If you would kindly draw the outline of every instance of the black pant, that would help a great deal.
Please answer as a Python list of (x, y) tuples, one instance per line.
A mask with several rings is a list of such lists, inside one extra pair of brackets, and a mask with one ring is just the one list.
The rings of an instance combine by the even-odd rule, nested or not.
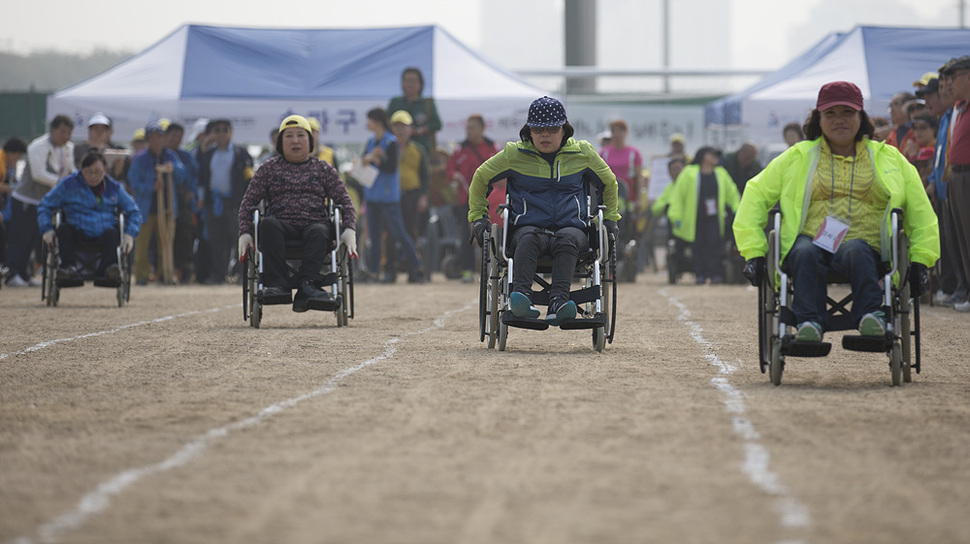
[(117, 228), (109, 229), (97, 237), (91, 237), (64, 221), (57, 229), (57, 242), (61, 267), (74, 267), (77, 263), (77, 246), (82, 245), (98, 246), (100, 250), (100, 256), (96, 270), (96, 276), (103, 276), (108, 266), (117, 263), (117, 251), (120, 241), (120, 235)]
[(550, 300), (561, 297), (568, 297), (579, 254), (589, 249), (589, 241), (585, 233), (579, 228), (567, 227), (554, 231), (546, 230), (531, 226), (517, 228), (512, 236), (511, 246), (514, 252), (513, 279), (512, 291), (529, 294), (531, 290), (538, 260), (543, 255), (551, 255), (553, 259), (550, 293)]
[(210, 259), (209, 279), (219, 282), (223, 282), (230, 271), (230, 262), (232, 250), (236, 248), (238, 224), (238, 210), (226, 205), (221, 216), (214, 216), (210, 207), (207, 216), (207, 225)]
[(10, 238), (8, 248), (8, 265), (10, 269), (10, 278), (15, 274), (20, 276), (25, 281), (30, 279), (33, 275), (34, 268), (31, 256), (31, 251), (39, 249), (40, 239), (37, 217), (37, 206), (16, 200), (11, 203)]
[(476, 246), (467, 242), (470, 237), (470, 225), (468, 221), (469, 206), (466, 204), (452, 206), (453, 213), (455, 214), (459, 227), (459, 251), (458, 260), (462, 271), (472, 271), (475, 267), (475, 255), (474, 250)]
[[(259, 222), (259, 242), (263, 260), (263, 284), (268, 287), (297, 288), (306, 280), (319, 287), (323, 277), (321, 271), (330, 255), (331, 243), (333, 239), (333, 226), (329, 223), (314, 223), (302, 229), (298, 229), (273, 217), (266, 217)], [(304, 243), (299, 271), (290, 279), (285, 257), (287, 240), (300, 240)]]
[(720, 229), (717, 221), (697, 221), (695, 240), (692, 246), (692, 259), (694, 272), (698, 280), (702, 280), (706, 278), (714, 278), (723, 279), (722, 257), (724, 241), (720, 234)]

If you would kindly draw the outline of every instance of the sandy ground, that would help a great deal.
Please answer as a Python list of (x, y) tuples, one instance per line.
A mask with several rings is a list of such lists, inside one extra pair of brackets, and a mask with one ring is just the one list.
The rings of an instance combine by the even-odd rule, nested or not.
[(488, 349), (478, 341), (477, 287), (436, 279), (431, 285), (358, 285), (356, 319), (339, 329), (332, 314), (268, 307), (258, 331), (242, 320), (240, 289), (233, 287), (135, 287), (128, 307), (116, 308), (113, 291), (89, 287), (62, 291), (60, 308), (43, 307), (38, 289), (0, 289), (0, 543), (550, 543), (970, 543), (970, 412), (969, 317), (944, 308), (923, 308), (923, 372), (902, 387), (891, 387), (887, 356), (842, 352), (836, 333), (832, 355), (823, 359), (789, 359), (782, 387), (772, 386), (757, 365), (756, 291), (744, 286), (667, 286), (663, 277), (648, 274), (621, 286), (617, 338), (601, 355), (592, 351), (589, 331), (511, 331), (506, 353)]

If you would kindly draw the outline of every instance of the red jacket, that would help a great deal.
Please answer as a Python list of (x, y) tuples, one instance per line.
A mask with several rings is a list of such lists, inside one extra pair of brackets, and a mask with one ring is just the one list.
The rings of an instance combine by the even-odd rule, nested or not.
[(481, 142), (474, 145), (467, 141), (463, 141), (458, 149), (451, 155), (446, 167), (447, 180), (453, 180), (457, 172), (459, 179), (457, 193), (457, 204), (464, 205), (468, 203), (468, 189), (475, 171), (486, 160), (499, 151), (493, 141), (486, 138)]

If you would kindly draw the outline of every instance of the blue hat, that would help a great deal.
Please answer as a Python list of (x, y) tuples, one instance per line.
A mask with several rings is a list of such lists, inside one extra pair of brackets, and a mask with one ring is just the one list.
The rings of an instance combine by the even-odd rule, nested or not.
[(154, 133), (164, 133), (165, 131), (159, 122), (151, 122), (146, 125), (145, 129), (145, 133), (146, 139), (150, 135)]
[(556, 99), (546, 96), (544, 96), (532, 102), (529, 109), (528, 118), (526, 125), (530, 127), (548, 127), (563, 126), (567, 121), (565, 110), (561, 102)]

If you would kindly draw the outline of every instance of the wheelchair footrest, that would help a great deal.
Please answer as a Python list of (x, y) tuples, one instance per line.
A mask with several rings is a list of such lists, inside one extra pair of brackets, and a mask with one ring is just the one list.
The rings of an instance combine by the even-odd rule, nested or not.
[(798, 357), (827, 357), (831, 350), (831, 343), (825, 342), (808, 342), (790, 340), (782, 342), (781, 352), (783, 356)]
[(549, 323), (543, 319), (538, 318), (516, 317), (510, 310), (506, 310), (501, 313), (501, 319), (502, 323), (508, 326), (537, 330), (545, 330), (549, 328)]
[(311, 299), (307, 301), (307, 308), (312, 310), (327, 311), (335, 311), (340, 309), (342, 297), (339, 295), (331, 300), (323, 301), (325, 300), (317, 300)]
[(258, 297), (263, 305), (273, 305), (292, 304), (292, 294), (290, 291), (283, 294), (273, 295), (267, 295), (263, 292), (259, 292)]
[(567, 330), (593, 329), (595, 328), (604, 327), (607, 322), (607, 317), (605, 313), (600, 312), (591, 317), (585, 318), (576, 318), (563, 321), (560, 325), (560, 329)]
[(76, 279), (55, 280), (57, 286), (61, 288), (80, 287), (84, 285), (84, 280), (79, 278)]
[(98, 287), (113, 288), (118, 288), (121, 284), (121, 279), (113, 280), (104, 278), (102, 279), (95, 279), (93, 282), (94, 285)]
[(890, 351), (893, 343), (891, 338), (887, 337), (878, 337), (855, 335), (844, 335), (842, 342), (843, 349), (860, 352), (885, 353)]

